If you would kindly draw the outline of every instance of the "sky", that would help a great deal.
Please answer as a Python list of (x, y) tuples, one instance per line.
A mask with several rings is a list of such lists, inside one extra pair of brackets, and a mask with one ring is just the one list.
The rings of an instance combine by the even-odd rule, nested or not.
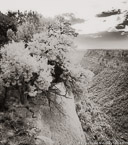
[[(115, 21), (117, 20), (117, 17), (113, 17), (107, 19), (109, 20), (105, 23), (103, 23), (102, 19), (96, 18), (95, 15), (103, 11), (107, 11), (113, 9), (113, 8), (117, 9), (126, 10), (128, 7), (128, 5), (127, 0), (0, 0), (1, 1), (0, 10), (5, 13), (8, 10), (18, 10), (18, 9), (22, 11), (29, 10), (34, 10), (42, 14), (47, 17), (52, 17), (59, 14), (66, 13), (74, 13), (77, 17), (82, 18), (86, 20), (85, 23), (81, 24), (78, 24), (73, 27), (80, 31), (78, 32), (83, 34), (94, 33), (108, 29), (113, 26), (120, 22)], [(118, 19), (121, 19), (121, 16), (119, 16), (120, 18)], [(95, 24), (95, 28), (94, 26)]]
[(85, 18), (90, 18), (91, 15), (92, 17), (95, 13), (100, 12), (103, 10), (107, 10), (112, 8), (119, 8), (126, 9), (127, 5), (126, 7), (127, 4), (123, 2), (127, 1), (128, 0), (0, 0), (1, 1), (2, 1), (1, 4), (0, 8), (2, 12), (4, 12), (10, 9), (13, 10), (18, 10), (16, 9), (25, 10), (35, 10), (43, 14), (45, 15), (43, 16), (53, 16), (57, 14), (68, 12), (72, 12), (78, 15), (78, 16), (87, 19)]
[[(76, 17), (84, 19), (86, 21), (83, 23), (79, 23), (72, 26), (77, 30), (77, 32), (82, 35), (84, 34), (89, 36), (88, 37), (93, 36), (93, 38), (89, 39), (88, 40), (87, 36), (82, 36), (91, 43), (86, 47), (92, 47), (90, 45), (94, 39), (94, 36), (96, 40), (97, 38), (97, 43), (99, 42), (100, 44), (100, 40), (99, 37), (102, 37), (100, 33), (105, 31), (109, 33), (114, 32), (116, 32), (115, 26), (116, 26), (121, 23), (124, 19), (124, 13), (122, 14), (106, 17), (100, 18), (96, 17), (96, 14), (98, 14), (104, 11), (109, 11), (113, 9), (121, 9), (121, 12), (128, 10), (128, 0), (0, 0), (1, 2), (0, 8), (1, 12), (5, 13), (8, 10), (14, 10), (12, 11), (18, 10), (23, 11), (28, 10), (32, 10), (36, 11), (40, 13), (46, 17), (53, 17), (56, 15), (66, 13), (74, 13)], [(104, 40), (109, 42), (109, 40), (105, 38)], [(127, 32), (128, 32), (128, 28), (127, 27)], [(98, 35), (93, 35), (93, 34), (97, 34)], [(118, 42), (120, 40), (118, 39), (117, 39)], [(126, 44), (127, 46), (127, 41)]]

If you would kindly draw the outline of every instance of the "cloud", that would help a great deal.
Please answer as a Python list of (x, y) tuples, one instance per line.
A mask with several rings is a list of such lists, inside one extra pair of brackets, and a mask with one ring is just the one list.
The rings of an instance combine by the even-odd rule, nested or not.
[(118, 32), (118, 31), (114, 26), (113, 28), (111, 27), (106, 31), (109, 32)]
[(76, 17), (74, 13), (64, 13), (63, 16), (70, 21), (72, 25), (80, 23), (84, 23), (85, 21), (85, 19), (80, 18)]
[(117, 25), (116, 28), (119, 29), (125, 29), (125, 31), (127, 27), (125, 26), (128, 26), (128, 11), (125, 11), (124, 14), (123, 18), (124, 16), (124, 20)]
[(124, 1), (122, 3), (126, 4), (128, 2)]
[(116, 10), (112, 9), (114, 10), (109, 11), (105, 11), (101, 13), (96, 15), (96, 17), (109, 17), (109, 16), (121, 14), (121, 10), (120, 9)]

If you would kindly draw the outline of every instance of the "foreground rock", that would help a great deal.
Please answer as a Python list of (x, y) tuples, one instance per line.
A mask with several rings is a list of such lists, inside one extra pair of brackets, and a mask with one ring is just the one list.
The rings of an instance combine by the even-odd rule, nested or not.
[[(54, 103), (56, 104), (51, 104), (51, 108), (48, 106), (42, 106), (40, 110), (37, 113), (37, 118), (33, 121), (36, 122), (36, 127), (40, 129), (41, 131), (37, 137), (37, 144), (41, 145), (45, 142), (46, 145), (86, 145), (86, 142), (84, 134), (82, 129), (81, 124), (76, 113), (75, 109), (75, 105), (73, 95), (67, 96), (71, 98), (70, 99), (62, 96), (54, 96), (53, 94)], [(62, 95), (66, 94), (65, 93), (64, 85), (60, 84), (56, 87), (59, 87), (61, 90)]]
[[(30, 145), (86, 145), (86, 141), (84, 133), (82, 129), (81, 124), (76, 113), (75, 107), (74, 98), (72, 94), (69, 95), (64, 97), (65, 93), (65, 89), (64, 85), (60, 83), (56, 87), (60, 88), (60, 94), (62, 95), (49, 94), (51, 98), (52, 99), (50, 104), (48, 106), (47, 100), (45, 97), (42, 99), (45, 103), (43, 105), (39, 105), (39, 103), (43, 103), (43, 102), (39, 102), (38, 101), (38, 105), (33, 104), (29, 104), (29, 106), (24, 106), (17, 103), (13, 101), (13, 99), (17, 100), (18, 98), (18, 93), (16, 92), (10, 92), (11, 97), (9, 102), (10, 102), (10, 106), (8, 103), (8, 108), (9, 110), (5, 112), (1, 112), (0, 117), (0, 130), (2, 134), (2, 136), (0, 136), (0, 142), (3, 145), (9, 144), (10, 145), (14, 144), (17, 145), (29, 144)], [(43, 97), (42, 95), (41, 98)]]

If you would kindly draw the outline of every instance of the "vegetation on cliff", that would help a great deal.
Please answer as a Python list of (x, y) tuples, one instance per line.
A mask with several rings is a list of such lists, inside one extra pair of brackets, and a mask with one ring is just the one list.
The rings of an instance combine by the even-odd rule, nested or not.
[[(6, 35), (8, 39), (5, 44), (5, 45), (0, 48), (0, 105), (1, 117), (0, 119), (1, 137), (0, 141), (3, 145), (8, 144), (13, 144), (20, 145), (27, 144), (32, 145), (36, 143), (35, 140), (37, 133), (34, 128), (27, 120), (28, 116), (24, 115), (29, 112), (31, 114), (31, 118), (35, 117), (34, 111), (34, 106), (47, 105), (50, 109), (54, 105), (61, 113), (61, 105), (57, 104), (54, 99), (53, 95), (58, 95), (65, 98), (70, 99), (67, 94), (73, 93), (76, 97), (80, 96), (83, 92), (84, 83), (87, 79), (86, 78), (85, 71), (82, 67), (71, 62), (68, 54), (74, 52), (75, 48), (73, 40), (77, 35), (75, 31), (71, 26), (69, 21), (65, 20), (63, 16), (57, 16), (52, 19), (45, 18), (37, 13), (33, 12), (27, 12), (23, 13), (19, 12), (10, 12), (5, 16), (12, 21), (17, 29), (15, 31), (10, 28), (5, 30)], [(57, 86), (58, 83), (63, 83), (66, 90), (66, 94), (61, 94), (60, 90)]]
[[(128, 134), (127, 131), (128, 130), (127, 125), (127, 118), (128, 120), (127, 111), (127, 103), (128, 105), (127, 98), (127, 78), (128, 78), (127, 74), (128, 66), (127, 68), (128, 58), (128, 51), (126, 50), (89, 50), (85, 56), (82, 63), (86, 68), (87, 62), (85, 62), (86, 59), (93, 62), (92, 66), (90, 62), (90, 66), (89, 66), (92, 71), (94, 71), (95, 75), (92, 81), (88, 87), (88, 91), (89, 93), (88, 95), (90, 100), (94, 102), (95, 104), (99, 106), (100, 110), (106, 114), (108, 117), (109, 115), (110, 120), (109, 124), (111, 125), (114, 132), (118, 137), (118, 139), (122, 142), (127, 143)], [(96, 67), (99, 66), (98, 68)]]

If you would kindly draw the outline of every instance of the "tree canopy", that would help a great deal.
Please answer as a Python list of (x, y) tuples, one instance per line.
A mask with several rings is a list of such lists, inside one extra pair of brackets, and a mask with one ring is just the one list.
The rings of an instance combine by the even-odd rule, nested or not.
[[(16, 33), (12, 28), (7, 31), (7, 35), (9, 39), (9, 43), (3, 46), (0, 51), (1, 56), (0, 65), (0, 78), (1, 86), (4, 92), (6, 92), (11, 89), (18, 90), (20, 95), (20, 103), (24, 104), (28, 103), (28, 97), (34, 97), (43, 96), (47, 97), (49, 104), (51, 100), (48, 95), (50, 92), (55, 93), (60, 95), (59, 90), (56, 86), (56, 84), (61, 82), (64, 83), (66, 89), (66, 93), (64, 96), (65, 98), (67, 93), (72, 92), (76, 96), (82, 93), (83, 76), (85, 79), (86, 77), (84, 73), (85, 70), (70, 61), (70, 57), (68, 54), (75, 51), (74, 49), (75, 47), (72, 39), (78, 35), (72, 27), (69, 21), (65, 20), (63, 16), (57, 16), (53, 19), (47, 19), (42, 16), (38, 14), (33, 12), (25, 13), (23, 14), (19, 12), (15, 13), (11, 12), (8, 12), (8, 16), (13, 19), (17, 27)], [(3, 99), (1, 107), (6, 103), (7, 93), (2, 96)]]

